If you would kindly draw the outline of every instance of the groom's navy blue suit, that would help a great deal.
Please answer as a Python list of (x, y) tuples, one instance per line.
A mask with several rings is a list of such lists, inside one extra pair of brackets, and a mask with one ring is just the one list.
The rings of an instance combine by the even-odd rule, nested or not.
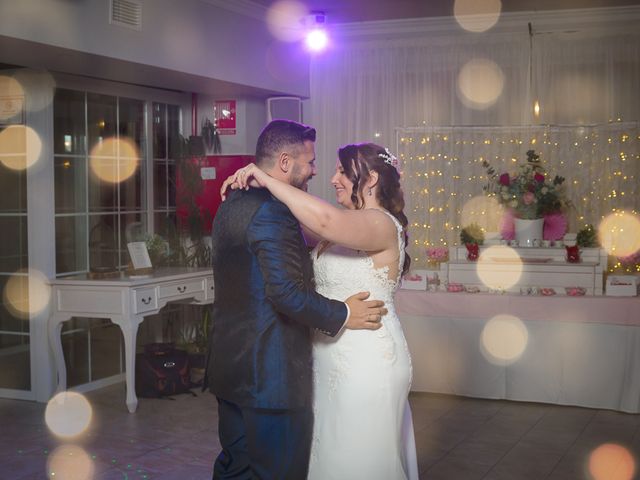
[(214, 221), (212, 239), (212, 259), (215, 284), (215, 295), (207, 377), (209, 389), (219, 398), (219, 434), (223, 449), (214, 466), (214, 478), (305, 479), (311, 440), (312, 423), (311, 404), (312, 397), (311, 332), (315, 327), (332, 337), (341, 329), (348, 315), (345, 303), (324, 298), (315, 292), (312, 265), (298, 222), (286, 206), (264, 189), (233, 191), (219, 209)]

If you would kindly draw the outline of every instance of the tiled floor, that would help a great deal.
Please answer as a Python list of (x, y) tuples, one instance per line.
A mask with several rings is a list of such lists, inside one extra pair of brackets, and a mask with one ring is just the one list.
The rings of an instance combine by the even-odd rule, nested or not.
[[(510, 480), (531, 479), (572, 480), (576, 479), (618, 480), (636, 478), (626, 473), (625, 451), (617, 447), (603, 447), (593, 458), (601, 458), (593, 465), (595, 477), (587, 473), (590, 454), (600, 445), (613, 443), (623, 446), (635, 461), (640, 457), (640, 416), (606, 411), (548, 405), (486, 400), (427, 394), (411, 394), (412, 405), (421, 478), (431, 480)], [(72, 444), (55, 439), (44, 424), (45, 405), (31, 402), (0, 400), (0, 478), (9, 480), (28, 479), (75, 479), (88, 478), (109, 480), (158, 479), (198, 480), (211, 478), (212, 460), (219, 451), (214, 397), (207, 393), (193, 397), (186, 395), (176, 396), (174, 401), (141, 399), (137, 413), (131, 415), (125, 410), (123, 385), (118, 385), (87, 394), (94, 412), (91, 428)], [(93, 468), (93, 477), (82, 474)], [(70, 450), (75, 445), (83, 449)]]

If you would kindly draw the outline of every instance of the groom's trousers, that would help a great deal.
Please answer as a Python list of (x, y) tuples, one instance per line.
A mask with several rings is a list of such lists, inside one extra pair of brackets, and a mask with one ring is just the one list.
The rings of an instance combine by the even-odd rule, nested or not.
[(302, 480), (307, 478), (311, 441), (313, 417), (311, 409), (281, 410), (242, 408), (235, 404), (218, 397), (219, 434), (222, 450), (214, 463), (213, 480), (231, 479), (238, 480)]

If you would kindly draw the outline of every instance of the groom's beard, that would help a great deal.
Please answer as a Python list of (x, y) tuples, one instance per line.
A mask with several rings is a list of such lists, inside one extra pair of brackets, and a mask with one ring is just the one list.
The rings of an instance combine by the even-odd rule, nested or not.
[(291, 185), (306, 192), (308, 188), (308, 182), (314, 175), (303, 176), (301, 171), (302, 169), (296, 165), (294, 165), (291, 176), (290, 181)]

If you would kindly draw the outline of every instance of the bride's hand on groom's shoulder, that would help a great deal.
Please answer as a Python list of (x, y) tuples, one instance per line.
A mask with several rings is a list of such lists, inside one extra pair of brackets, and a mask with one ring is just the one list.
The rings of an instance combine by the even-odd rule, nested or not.
[(379, 300), (366, 300), (369, 296), (369, 292), (361, 292), (347, 298), (344, 302), (348, 305), (350, 314), (347, 320), (345, 327), (349, 329), (363, 329), (376, 330), (381, 327), (381, 319), (387, 312), (383, 302)]
[(254, 164), (251, 164), (239, 169), (224, 180), (220, 190), (220, 194), (223, 201), (226, 199), (227, 190), (243, 189), (247, 190), (251, 187), (257, 188), (262, 186), (256, 177), (256, 176), (263, 172)]

